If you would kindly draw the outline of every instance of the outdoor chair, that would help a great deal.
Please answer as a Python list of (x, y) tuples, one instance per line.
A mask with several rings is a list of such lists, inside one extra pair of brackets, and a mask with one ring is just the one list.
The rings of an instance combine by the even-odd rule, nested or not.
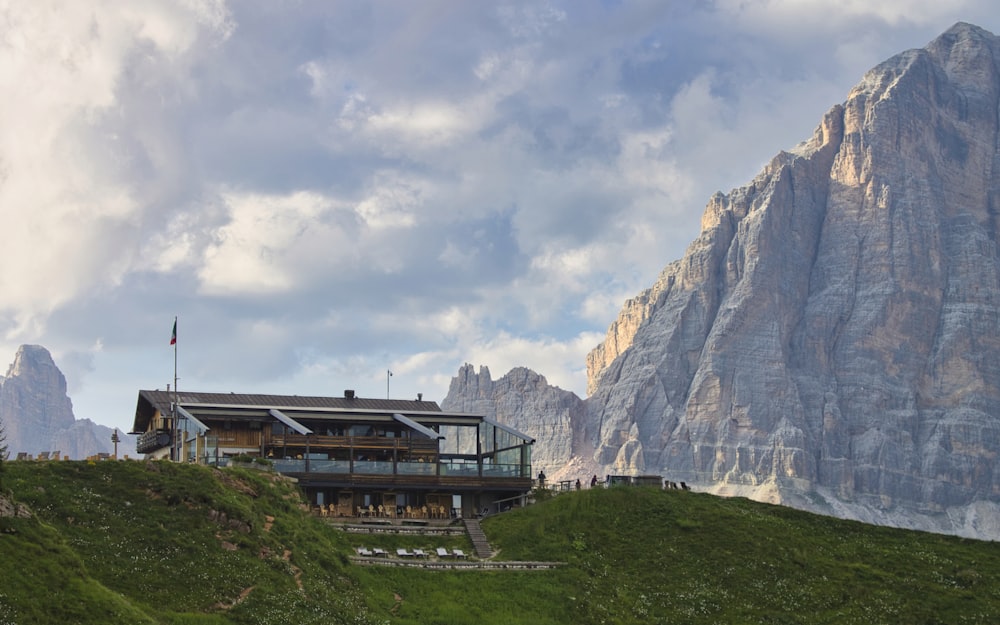
[(383, 549), (379, 548), (373, 548), (372, 552), (374, 556), (379, 557), (388, 557), (388, 553)]
[(467, 557), (463, 550), (459, 549), (453, 549), (453, 553), (454, 557), (459, 558), (465, 558)]
[(416, 557), (421, 558), (428, 558), (428, 554), (421, 549), (414, 549), (412, 554)]
[(440, 558), (447, 558), (452, 556), (446, 548), (438, 547), (436, 550), (437, 556)]
[(399, 557), (412, 557), (415, 555), (407, 550), (408, 549), (403, 548), (399, 548), (395, 551)]
[(357, 553), (361, 556), (367, 557), (371, 557), (374, 555), (372, 551), (364, 547), (358, 547), (357, 549)]

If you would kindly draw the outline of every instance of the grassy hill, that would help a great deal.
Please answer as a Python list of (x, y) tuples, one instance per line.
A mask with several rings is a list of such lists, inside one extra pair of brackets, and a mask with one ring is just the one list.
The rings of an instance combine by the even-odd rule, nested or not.
[(350, 535), (304, 512), (295, 485), (271, 473), (155, 462), (8, 463), (3, 483), (16, 500), (30, 506), (34, 518), (0, 518), (0, 624), (67, 623), (243, 624), (312, 623), (488, 624), (765, 623), (994, 623), (1000, 621), (1000, 544), (870, 526), (747, 501), (686, 492), (624, 487), (567, 493), (526, 509), (485, 519), (482, 526), (502, 559), (555, 560), (567, 565), (549, 571), (438, 571), (353, 565), (348, 559), (356, 546), (470, 548), (466, 538)]

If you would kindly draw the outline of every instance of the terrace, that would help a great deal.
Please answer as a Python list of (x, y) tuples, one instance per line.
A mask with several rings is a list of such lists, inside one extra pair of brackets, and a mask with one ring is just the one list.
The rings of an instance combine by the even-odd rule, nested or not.
[(404, 515), (406, 510), (433, 510), (448, 518), (469, 514), (500, 499), (516, 498), (531, 490), (531, 447), (533, 439), (483, 415), (443, 412), (434, 402), (360, 399), (347, 390), (342, 398), (191, 393), (173, 394), (163, 391), (140, 391), (133, 434), (140, 436), (139, 451), (153, 457), (164, 457), (219, 466), (231, 463), (234, 458), (264, 459), (274, 470), (298, 480), (315, 505), (339, 516), (351, 516), (381, 507), (385, 519)]

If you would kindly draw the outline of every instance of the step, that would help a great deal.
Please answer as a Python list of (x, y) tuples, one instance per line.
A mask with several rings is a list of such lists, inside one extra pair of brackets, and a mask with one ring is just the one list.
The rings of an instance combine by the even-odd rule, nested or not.
[(488, 542), (487, 538), (482, 530), (478, 519), (463, 519), (468, 534), (478, 558), (485, 559), (489, 558), (493, 556), (493, 551)]

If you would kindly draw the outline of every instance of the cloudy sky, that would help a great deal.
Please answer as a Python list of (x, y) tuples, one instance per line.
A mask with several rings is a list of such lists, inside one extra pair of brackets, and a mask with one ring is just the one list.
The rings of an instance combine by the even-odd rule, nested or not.
[(440, 401), (461, 364), (486, 365), (496, 379), (515, 366), (529, 366), (560, 387), (585, 394), (585, 354), (598, 343), (625, 300), (648, 286), (697, 234), (701, 213), (711, 194), (746, 184), (773, 155), (809, 137), (825, 111), (842, 100), (867, 69), (898, 52), (923, 46), (958, 20), (1000, 32), (995, 0), (840, 0), (572, 0), (545, 2), (258, 0), (0, 0), (0, 351), (10, 363), (20, 343), (45, 345), (66, 374), (77, 417), (129, 430), (139, 388), (164, 388), (174, 377), (170, 330), (177, 315), (180, 388), (188, 390), (340, 395), (348, 387), (367, 397), (424, 397)]

